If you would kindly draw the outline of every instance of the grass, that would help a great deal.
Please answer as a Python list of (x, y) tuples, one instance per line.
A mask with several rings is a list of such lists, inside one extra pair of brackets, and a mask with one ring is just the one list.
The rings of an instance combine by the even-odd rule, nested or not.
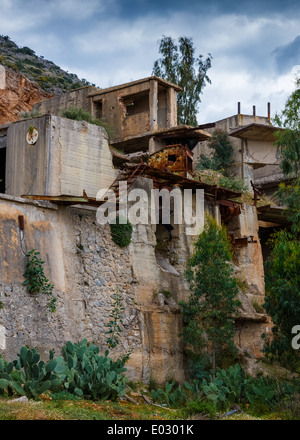
[(180, 411), (176, 411), (147, 404), (141, 402), (139, 405), (124, 400), (120, 400), (116, 402), (106, 401), (101, 401), (95, 402), (84, 400), (37, 400), (39, 401), (30, 400), (26, 402), (14, 402), (6, 398), (0, 398), (0, 420), (169, 420), (180, 419)]
[(29, 400), (25, 402), (21, 402), (15, 401), (11, 398), (0, 397), (0, 420), (70, 420), (96, 420), (101, 421), (108, 420), (131, 420), (135, 421), (144, 420), (162, 421), (167, 420), (171, 421), (182, 420), (291, 420), (299, 420), (299, 414), (294, 414), (283, 410), (279, 412), (276, 411), (268, 413), (248, 409), (231, 415), (217, 414), (215, 418), (207, 417), (203, 414), (194, 414), (187, 417), (183, 409), (172, 409), (160, 407), (145, 403), (142, 398), (133, 397), (138, 401), (139, 405), (130, 402), (126, 400), (120, 400), (115, 402), (107, 401), (73, 400), (51, 400), (47, 398), (40, 400)]
[[(109, 420), (131, 420), (135, 421), (144, 420), (170, 421), (183, 420), (208, 420), (209, 418), (202, 414), (194, 414), (187, 417), (181, 409), (173, 410), (152, 405), (139, 401), (139, 405), (124, 400), (120, 400), (116, 402), (106, 401), (74, 400), (29, 400), (26, 402), (18, 402), (11, 399), (0, 397), (0, 420), (61, 420), (96, 420), (100, 421)], [(258, 411), (254, 411), (249, 409), (244, 412), (240, 412), (227, 416), (221, 413), (211, 420), (300, 420), (299, 413), (294, 415), (292, 411), (285, 411), (265, 413)]]

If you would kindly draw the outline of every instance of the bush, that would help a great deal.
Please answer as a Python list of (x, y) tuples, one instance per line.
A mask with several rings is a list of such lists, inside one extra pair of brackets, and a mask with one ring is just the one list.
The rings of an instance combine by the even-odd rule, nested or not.
[(195, 367), (202, 364), (202, 368), (211, 369), (213, 373), (217, 366), (224, 366), (224, 359), (235, 358), (237, 351), (234, 341), (235, 328), (234, 324), (240, 303), (237, 298), (238, 288), (236, 279), (233, 275), (232, 252), (225, 227), (219, 226), (214, 218), (207, 217), (204, 229), (194, 244), (194, 251), (187, 264), (186, 278), (190, 286), (190, 295), (187, 302), (181, 301), (180, 305), (182, 309), (183, 325), (182, 333), (190, 368), (190, 373), (196, 376), (197, 371)]
[(21, 48), (18, 48), (17, 52), (28, 55), (33, 56), (35, 55), (35, 51), (34, 51), (28, 47), (26, 46), (25, 46)]
[(61, 380), (58, 376), (58, 373), (64, 369), (64, 364), (62, 358), (53, 359), (53, 352), (49, 352), (49, 361), (46, 363), (40, 359), (40, 355), (35, 348), (31, 349), (23, 346), (20, 351), (17, 360), (9, 363), (6, 363), (0, 359), (0, 386), (0, 390), (6, 390), (10, 394), (14, 392), (19, 395), (25, 395), (30, 398), (38, 398), (39, 395), (49, 390), (56, 390), (61, 384)]
[(227, 176), (233, 164), (233, 152), (234, 150), (227, 133), (221, 130), (216, 130), (212, 135), (212, 137), (208, 144), (209, 148), (212, 149), (212, 156), (208, 157), (202, 154), (200, 157), (199, 163), (197, 165), (197, 169), (209, 169), (225, 173)]
[(85, 121), (91, 124), (97, 125), (98, 126), (102, 126), (106, 131), (109, 137), (113, 136), (114, 132), (114, 131), (113, 127), (104, 121), (105, 120), (94, 118), (89, 112), (84, 110), (81, 108), (72, 108), (61, 111), (61, 116), (66, 118), (69, 119), (80, 121)]
[(22, 285), (26, 286), (27, 290), (30, 294), (34, 294), (39, 293), (49, 296), (51, 298), (48, 303), (47, 306), (50, 312), (55, 312), (56, 308), (55, 303), (56, 303), (56, 299), (53, 295), (54, 286), (46, 277), (44, 273), (43, 264), (46, 262), (39, 258), (40, 253), (34, 249), (26, 253), (27, 260), (25, 273), (23, 275), (25, 279)]
[(243, 179), (235, 177), (228, 177), (224, 176), (220, 178), (219, 182), (219, 186), (224, 188), (233, 190), (234, 191), (243, 193), (244, 192), (247, 190), (247, 187)]
[(114, 242), (120, 246), (121, 247), (125, 247), (129, 245), (131, 241), (133, 228), (131, 223), (127, 220), (128, 221), (124, 224), (120, 224), (120, 219), (117, 215), (116, 220), (116, 224), (112, 224), (110, 225), (111, 231), (111, 236)]
[(201, 414), (213, 419), (214, 418), (216, 417), (216, 407), (214, 403), (203, 399), (204, 398), (199, 398), (197, 399), (188, 401), (182, 411), (182, 413), (185, 418), (190, 417), (197, 414)]

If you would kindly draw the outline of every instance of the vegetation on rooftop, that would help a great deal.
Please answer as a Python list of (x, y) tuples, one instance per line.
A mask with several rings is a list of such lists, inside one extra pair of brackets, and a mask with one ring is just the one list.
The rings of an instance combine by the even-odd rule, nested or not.
[(109, 138), (113, 136), (114, 132), (114, 128), (103, 119), (98, 119), (94, 117), (87, 111), (81, 108), (67, 108), (69, 109), (62, 110), (60, 113), (61, 116), (66, 118), (69, 119), (80, 121), (85, 121), (91, 124), (103, 127), (106, 131), (108, 135)]
[(245, 193), (247, 188), (243, 179), (232, 175), (231, 169), (233, 164), (233, 152), (234, 150), (227, 133), (221, 130), (214, 131), (210, 140), (207, 145), (211, 151), (206, 154), (201, 154), (195, 168), (195, 173), (203, 182), (222, 187), (241, 193)]

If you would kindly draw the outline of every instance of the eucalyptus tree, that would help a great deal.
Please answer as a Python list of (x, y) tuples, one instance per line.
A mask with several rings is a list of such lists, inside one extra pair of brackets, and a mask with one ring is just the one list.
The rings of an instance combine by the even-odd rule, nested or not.
[(178, 94), (178, 124), (185, 124), (197, 126), (197, 116), (198, 106), (201, 101), (201, 95), (206, 84), (212, 82), (206, 73), (211, 67), (212, 55), (208, 54), (205, 60), (202, 55), (195, 56), (195, 47), (192, 38), (183, 36), (179, 37), (178, 43), (169, 36), (163, 36), (159, 43), (159, 51), (162, 57), (155, 61), (152, 74), (169, 81), (182, 87), (183, 91)]

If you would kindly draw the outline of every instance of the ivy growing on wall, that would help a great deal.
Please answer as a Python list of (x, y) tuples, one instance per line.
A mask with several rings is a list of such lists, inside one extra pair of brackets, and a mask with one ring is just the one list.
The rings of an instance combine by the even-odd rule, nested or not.
[(127, 220), (124, 224), (120, 223), (120, 218), (118, 215), (116, 218), (116, 224), (112, 224), (110, 225), (111, 231), (111, 236), (114, 242), (120, 246), (121, 247), (125, 247), (129, 245), (131, 241), (133, 228), (131, 223)]

